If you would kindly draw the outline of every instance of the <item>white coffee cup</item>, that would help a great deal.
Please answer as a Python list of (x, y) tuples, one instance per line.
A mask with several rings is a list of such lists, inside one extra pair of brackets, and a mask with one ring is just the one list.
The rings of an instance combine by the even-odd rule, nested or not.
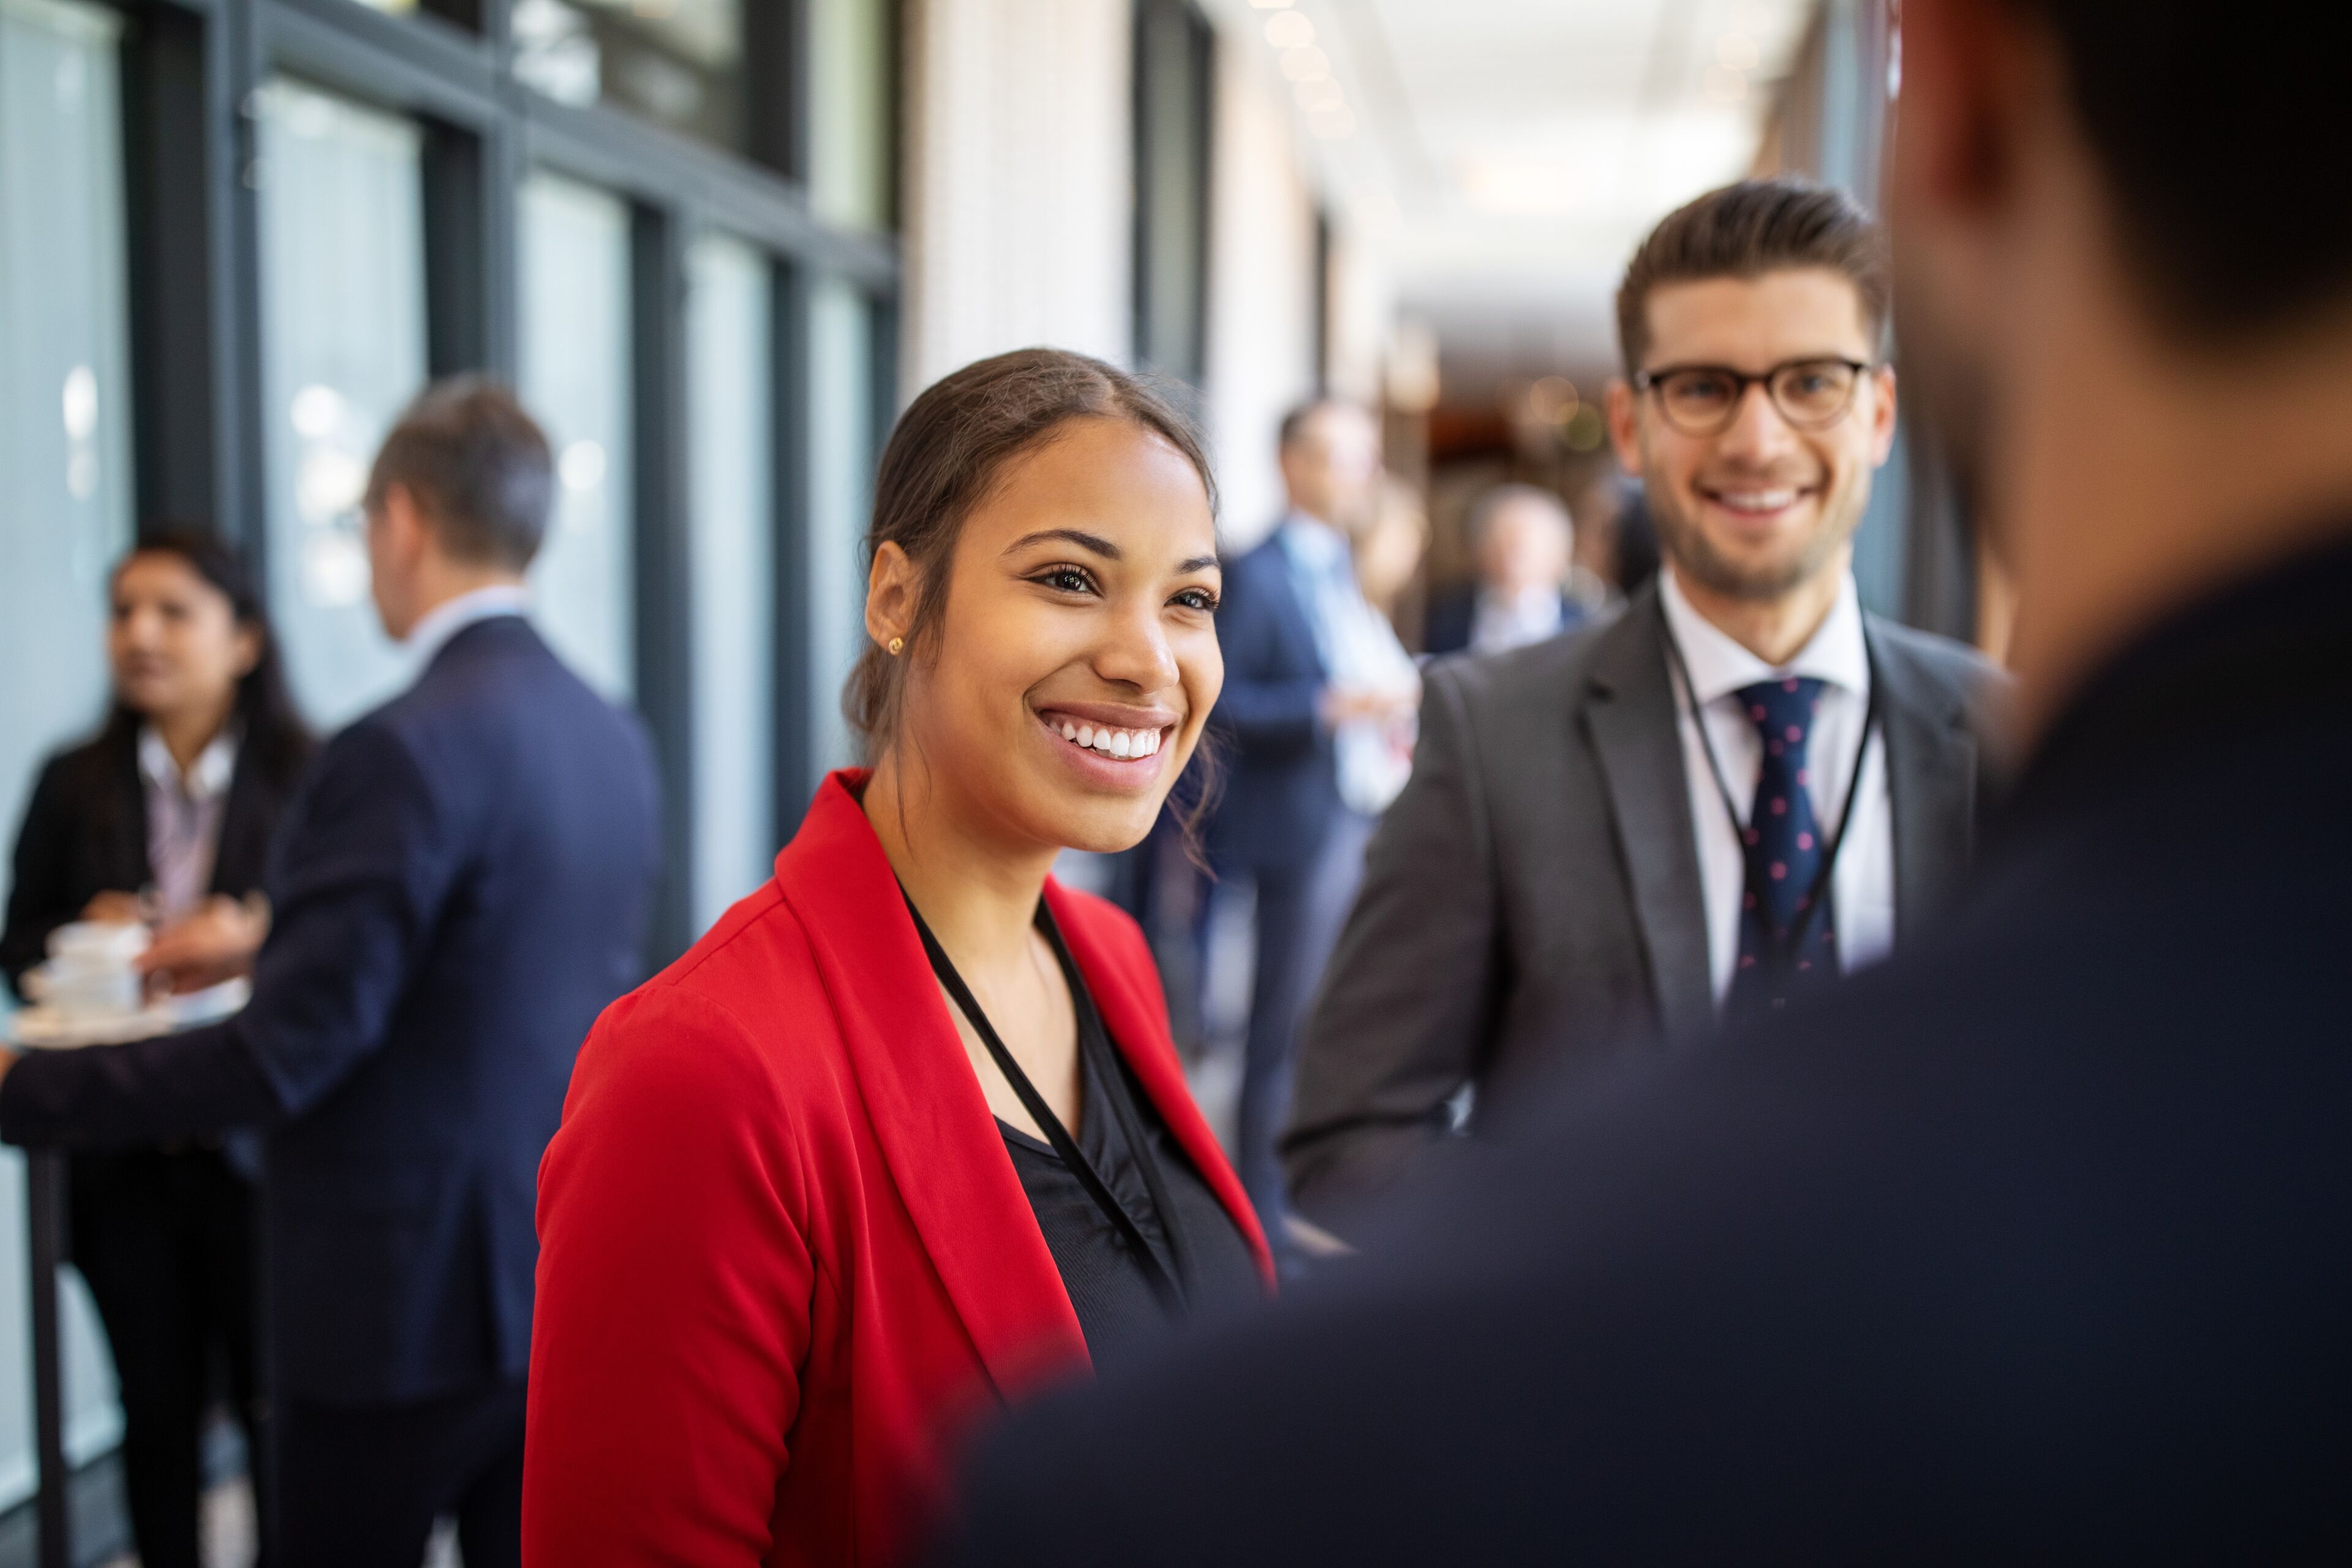
[(151, 935), (143, 925), (75, 921), (57, 929), (48, 939), (49, 960), (37, 971), (35, 987), (43, 1005), (72, 1016), (112, 1016), (139, 1012), (143, 1005), (143, 983), (134, 963), (150, 946)]

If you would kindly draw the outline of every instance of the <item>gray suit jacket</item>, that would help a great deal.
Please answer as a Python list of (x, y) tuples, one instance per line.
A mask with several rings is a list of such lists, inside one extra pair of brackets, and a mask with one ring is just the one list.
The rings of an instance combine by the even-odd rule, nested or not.
[[(1327, 1226), (1388, 1184), (1449, 1131), (1449, 1104), (1465, 1085), (1475, 1085), (1475, 1121), (1507, 1117), (1529, 1077), (1599, 1062), (1612, 1051), (1701, 1036), (1715, 1025), (1701, 881), (1660, 605), (1654, 586), (1607, 624), (1495, 658), (1444, 660), (1428, 670), (1413, 776), (1372, 839), (1363, 884), (1307, 1030), (1284, 1156), (1297, 1207)], [(1908, 941), (1951, 896), (1970, 858), (1979, 808), (1995, 793), (1977, 718), (2003, 683), (1995, 668), (1966, 647), (1868, 616), (1893, 813), (1897, 941)]]

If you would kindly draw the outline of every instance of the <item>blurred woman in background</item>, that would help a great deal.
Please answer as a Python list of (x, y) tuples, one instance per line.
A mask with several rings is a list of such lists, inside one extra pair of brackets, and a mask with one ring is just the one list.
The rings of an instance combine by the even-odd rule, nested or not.
[[(12, 986), (42, 957), (51, 931), (75, 921), (148, 923), (160, 931), (155, 956), (181, 949), (257, 948), (268, 917), (258, 895), (270, 835), (314, 744), (293, 706), (261, 604), (237, 558), (215, 537), (190, 531), (143, 539), (116, 567), (110, 584), (111, 709), (97, 736), (50, 759), (36, 784), (17, 841), (0, 963)], [(68, 1184), (71, 1255), (88, 1282), (111, 1343), (124, 1415), (124, 1478), (138, 1554), (144, 1568), (197, 1568), (202, 1435), (215, 1361), (226, 1370), (228, 1396), (257, 1457), (249, 1176), (219, 1147), (177, 1146), (73, 1158)]]
[(1419, 488), (1400, 477), (1389, 474), (1381, 480), (1377, 503), (1354, 543), (1359, 582), (1366, 602), (1387, 618), (1402, 638), (1410, 640), (1423, 610), (1416, 589), (1431, 541), (1430, 523)]
[(1049, 876), (1062, 848), (1118, 852), (1142, 839), (1197, 743), (1223, 678), (1213, 614), (1221, 584), (1209, 465), (1190, 426), (1150, 389), (1108, 363), (1034, 349), (974, 363), (924, 392), (898, 424), (877, 477), (865, 654), (845, 702), (873, 766), (830, 775), (766, 886), (737, 905), (680, 962), (605, 1013), (581, 1053), (562, 1125), (543, 1163), (523, 1528), (529, 1563), (862, 1564), (898, 1561), (938, 1504), (957, 1441), (1000, 1403), (1048, 1380), (1141, 1355), (1174, 1317), (1266, 1289), (1271, 1263), (1248, 1201), (1185, 1089), (1150, 952), (1133, 920)]

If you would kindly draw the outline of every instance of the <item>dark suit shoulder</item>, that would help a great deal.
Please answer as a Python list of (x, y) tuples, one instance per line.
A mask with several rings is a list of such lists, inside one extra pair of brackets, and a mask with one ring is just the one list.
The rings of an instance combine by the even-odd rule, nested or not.
[(357, 758), (373, 755), (407, 771), (414, 785), (466, 821), (502, 811), (501, 801), (538, 795), (554, 772), (586, 773), (643, 785), (629, 792), (632, 798), (656, 790), (651, 748), (635, 716), (612, 704), (567, 667), (520, 616), (504, 616), (467, 627), (441, 650), (411, 687), (355, 721), (331, 742), (314, 772), (350, 768)]
[(1475, 587), (1465, 584), (1433, 595), (1425, 612), (1423, 642), (1425, 649), (1433, 658), (1463, 652), (1468, 646), (1475, 616)]
[(498, 615), (461, 628), (435, 654), (409, 688), (387, 700), (377, 712), (387, 715), (412, 715), (482, 694), (517, 679), (534, 679), (555, 674), (571, 674), (523, 616)]
[(1639, 631), (1618, 613), (1580, 625), (1559, 637), (1499, 653), (1451, 655), (1432, 661), (1424, 675), (1428, 680), (1450, 689), (1462, 710), (1475, 717), (1507, 717), (1522, 713), (1531, 705), (1562, 712), (1582, 694), (1605, 657), (1622, 650), (1622, 639)]
[(428, 803), (436, 798), (434, 772), (425, 763), (426, 748), (420, 744), (417, 724), (405, 722), (390, 703), (352, 721), (325, 742), (304, 779), (302, 818), (310, 830), (375, 824), (374, 810), (359, 808), (359, 802), (377, 803), (404, 797)]
[(46, 759), (37, 777), (33, 795), (59, 801), (92, 792), (111, 790), (125, 778), (135, 777), (136, 753), (127, 738), (110, 726), (93, 735), (56, 751)]
[(1230, 567), (1256, 571), (1265, 569), (1270, 564), (1281, 564), (1287, 560), (1281, 543), (1280, 525), (1278, 524), (1257, 542), (1244, 550), (1228, 556), (1227, 563)]
[(1224, 560), (1225, 596), (1230, 600), (1237, 591), (1243, 595), (1262, 594), (1286, 580), (1289, 571), (1288, 559), (1281, 545), (1278, 533), (1272, 533), (1251, 548)]
[(563, 663), (523, 616), (504, 615), (463, 628), (435, 657), (413, 684), (359, 721), (379, 723), (413, 741), (452, 722), (461, 725), (512, 714), (518, 704), (528, 704), (534, 714), (571, 721), (609, 721), (616, 730), (630, 727), (625, 715)]
[[(109, 726), (95, 735), (49, 755), (39, 771), (26, 806), (22, 835), (73, 836), (102, 843), (128, 829), (129, 839), (143, 856), (143, 804), (135, 745), (129, 731)], [(137, 876), (140, 870), (122, 867), (121, 874)]]

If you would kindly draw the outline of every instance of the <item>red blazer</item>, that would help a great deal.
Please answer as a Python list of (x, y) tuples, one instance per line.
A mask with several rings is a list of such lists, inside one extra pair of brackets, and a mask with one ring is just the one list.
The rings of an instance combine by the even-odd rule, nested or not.
[[(828, 778), (767, 885), (732, 908), (685, 957), (604, 1013), (584, 1045), (540, 1178), (539, 1263), (523, 1507), (524, 1558), (536, 1568), (647, 1563), (830, 1565), (891, 1563), (908, 1549), (941, 1493), (961, 1437), (1013, 1396), (1089, 1365), (1081, 1330), (877, 840), (851, 792), (856, 773)], [(1107, 1026), (1148, 1094), (1273, 1279), (1265, 1242), (1241, 1186), (1190, 1098), (1166, 1028), (1164, 998), (1142, 933), (1111, 905), (1048, 882), (1045, 895)]]

